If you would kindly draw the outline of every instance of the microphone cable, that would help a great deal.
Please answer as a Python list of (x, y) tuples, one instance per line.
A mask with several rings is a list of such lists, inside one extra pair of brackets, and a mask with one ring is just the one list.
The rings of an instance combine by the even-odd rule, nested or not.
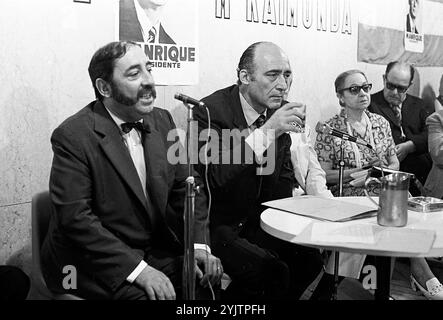
[[(212, 203), (212, 196), (211, 191), (209, 185), (208, 172), (209, 170), (208, 157), (207, 153), (210, 136), (211, 128), (211, 119), (209, 109), (205, 104), (205, 110), (207, 114), (208, 120), (208, 133), (207, 138), (204, 149), (204, 159), (205, 163), (204, 180), (208, 196), (208, 205), (207, 210), (206, 225), (208, 229), (208, 234), (210, 227), (209, 228), (210, 221), (210, 214)], [(215, 302), (215, 294), (210, 281), (208, 281), (209, 288), (211, 292), (212, 298)], [(207, 247), (211, 247), (208, 244), (207, 234), (205, 231), (204, 236), (204, 241)], [(209, 266), (209, 254), (206, 249), (206, 265)]]

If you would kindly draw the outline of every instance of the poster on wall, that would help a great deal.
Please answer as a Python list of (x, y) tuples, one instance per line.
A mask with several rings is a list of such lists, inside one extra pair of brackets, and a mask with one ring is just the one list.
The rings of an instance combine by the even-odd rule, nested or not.
[(119, 0), (119, 7), (117, 33), (117, 40), (134, 41), (141, 45), (153, 66), (153, 75), (157, 85), (194, 85), (198, 83), (198, 67), (199, 63), (198, 48), (198, 0)]
[(408, 5), (409, 9), (406, 18), (404, 42), (405, 46), (405, 50), (413, 52), (423, 53), (424, 45), (424, 36), (422, 32), (422, 19), (420, 1), (418, 0), (408, 0)]
[(358, 61), (379, 64), (386, 64), (391, 61), (398, 60), (409, 62), (417, 66), (443, 66), (443, 31), (443, 0), (373, 0), (369, 1), (361, 1), (359, 16), (358, 35)]

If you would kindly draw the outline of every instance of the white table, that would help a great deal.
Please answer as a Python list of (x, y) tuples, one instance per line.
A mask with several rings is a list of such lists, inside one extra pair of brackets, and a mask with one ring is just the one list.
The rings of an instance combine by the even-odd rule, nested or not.
[[(356, 253), (363, 253), (385, 258), (377, 258), (377, 277), (378, 289), (376, 293), (376, 299), (387, 299), (389, 296), (390, 272), (390, 257), (430, 257), (443, 256), (443, 211), (436, 212), (424, 213), (408, 210), (408, 222), (406, 226), (401, 228), (394, 228), (393, 232), (400, 232), (404, 233), (405, 237), (404, 245), (397, 246), (395, 249), (382, 247), (379, 244), (373, 245), (366, 243), (350, 243), (334, 242), (333, 238), (323, 241), (312, 239), (312, 229), (313, 223), (318, 223), (320, 220), (274, 209), (266, 209), (261, 215), (261, 227), (268, 233), (280, 239), (291, 242), (296, 244), (336, 251)], [(435, 239), (430, 250), (423, 252), (409, 252), (410, 242), (408, 238), (408, 229), (412, 229), (431, 230), (435, 232)], [(371, 225), (379, 227), (375, 216), (370, 218), (361, 219), (345, 222), (321, 222), (331, 224), (339, 224), (342, 226), (351, 226), (356, 224)], [(343, 197), (334, 199), (336, 200), (375, 207), (366, 197)]]

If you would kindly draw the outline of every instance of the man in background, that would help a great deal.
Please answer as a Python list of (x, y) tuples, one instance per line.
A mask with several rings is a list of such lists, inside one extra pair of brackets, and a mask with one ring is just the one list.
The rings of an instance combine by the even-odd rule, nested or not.
[[(384, 89), (376, 93), (371, 96), (371, 104), (368, 109), (370, 111), (381, 115), (389, 121), (394, 141), (396, 145), (397, 156), (400, 162), (400, 170), (406, 172), (413, 173), (420, 182), (424, 184), (432, 164), (428, 151), (427, 130), (425, 122), (430, 113), (423, 100), (417, 97), (408, 94), (407, 92), (412, 83), (414, 75), (414, 68), (408, 64), (395, 61), (387, 64), (385, 75), (383, 75)], [(412, 191), (418, 195), (419, 191), (413, 188)]]
[(176, 44), (167, 33), (161, 23), (161, 19), (164, 7), (168, 0), (120, 0), (119, 27), (119, 39), (121, 40), (162, 44)]
[[(216, 255), (220, 257), (226, 272), (233, 279), (226, 292), (227, 298), (284, 299), (298, 299), (307, 287), (321, 271), (322, 261), (318, 250), (303, 247), (272, 237), (260, 228), (260, 214), (265, 208), (263, 202), (292, 196), (293, 189), (296, 185), (290, 152), (291, 140), (288, 132), (299, 132), (306, 114), (300, 110), (304, 104), (294, 102), (285, 104), (284, 98), (292, 78), (292, 72), (287, 55), (275, 44), (268, 42), (259, 42), (251, 45), (243, 53), (237, 68), (238, 84), (217, 91), (202, 100), (208, 106), (211, 119), (211, 140), (218, 148), (210, 148), (208, 158), (221, 160), (209, 162), (207, 175), (209, 187), (212, 194), (211, 229), (212, 247)], [(203, 108), (196, 108), (195, 116), (199, 123), (199, 132), (208, 127), (208, 118)], [(232, 139), (222, 139), (225, 131), (232, 133)], [(205, 167), (202, 163), (198, 168), (200, 175), (205, 174)], [(236, 155), (241, 155), (241, 161), (235, 162)]]
[[(131, 299), (170, 300), (180, 297), (182, 292), (183, 242), (183, 216), (186, 181), (188, 175), (187, 166), (183, 164), (172, 165), (167, 158), (167, 149), (177, 141), (167, 141), (168, 133), (176, 128), (169, 111), (155, 107), (156, 92), (150, 64), (142, 49), (134, 42), (112, 42), (99, 49), (92, 58), (88, 69), (97, 99), (63, 122), (52, 134), (51, 141), (54, 154), (49, 183), (50, 195), (54, 210), (47, 235), (42, 247), (42, 269), (48, 288), (56, 293), (69, 293), (88, 299)], [(195, 222), (194, 226), (196, 278), (198, 282), (196, 295), (197, 299), (210, 298), (208, 287), (216, 284), (220, 281), (223, 271), (220, 260), (210, 253), (206, 199), (203, 191), (195, 196)], [(63, 269), (69, 265), (75, 268), (77, 280), (74, 287), (65, 285)], [(195, 173), (197, 186), (201, 182)]]

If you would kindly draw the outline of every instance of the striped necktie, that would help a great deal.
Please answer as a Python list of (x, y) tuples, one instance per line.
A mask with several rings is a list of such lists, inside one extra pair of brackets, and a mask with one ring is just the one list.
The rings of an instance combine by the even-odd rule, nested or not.
[(256, 120), (254, 123), (255, 127), (256, 128), (260, 128), (266, 121), (266, 116), (264, 114), (260, 114), (260, 115)]
[(397, 120), (399, 126), (401, 126), (401, 122), (402, 118), (401, 114), (401, 110), (400, 106), (398, 106), (392, 105), (392, 109), (395, 116)]
[(149, 31), (148, 35), (148, 39), (147, 42), (150, 43), (154, 43), (156, 38), (156, 34), (157, 32), (155, 27), (152, 27)]

